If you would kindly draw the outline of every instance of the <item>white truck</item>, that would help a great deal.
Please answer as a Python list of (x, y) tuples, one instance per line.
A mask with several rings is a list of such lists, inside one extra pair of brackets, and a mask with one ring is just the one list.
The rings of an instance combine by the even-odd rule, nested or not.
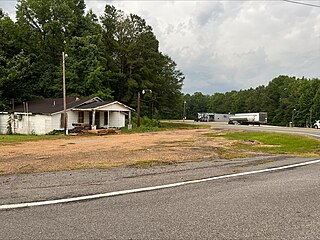
[(250, 125), (255, 125), (266, 124), (267, 122), (267, 113), (265, 112), (260, 112), (258, 113), (240, 113), (229, 117), (229, 124), (233, 124)]
[(313, 125), (314, 128), (319, 129), (320, 127), (320, 120), (316, 120), (314, 124)]
[(225, 114), (209, 113), (197, 113), (197, 116), (194, 121), (199, 122), (228, 122), (229, 118), (229, 114)]

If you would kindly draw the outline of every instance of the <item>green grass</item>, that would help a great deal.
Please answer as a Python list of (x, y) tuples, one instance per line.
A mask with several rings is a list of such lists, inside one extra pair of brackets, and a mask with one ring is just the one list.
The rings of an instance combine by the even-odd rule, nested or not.
[(65, 138), (69, 138), (69, 136), (59, 135), (21, 135), (15, 134), (13, 135), (0, 135), (0, 145), (11, 145), (18, 144), (24, 142), (30, 141), (49, 140)]
[(210, 128), (210, 126), (208, 125), (199, 125), (195, 124), (177, 123), (164, 121), (160, 123), (160, 128), (167, 130), (172, 129), (203, 129)]
[(126, 128), (121, 129), (121, 134), (134, 133), (140, 133), (153, 132), (170, 130), (189, 129), (203, 129), (210, 128), (210, 126), (208, 125), (197, 125), (181, 123), (177, 123), (165, 121), (161, 121), (159, 126), (155, 127), (147, 126), (143, 126), (143, 124), (140, 128), (134, 127), (133, 129), (129, 130)]
[[(29, 141), (49, 140), (62, 139), (67, 139), (73, 137), (71, 136), (66, 136), (62, 134), (50, 135), (26, 135), (14, 134), (12, 135), (0, 135), (0, 146), (3, 145), (13, 145)], [(142, 126), (139, 128), (135, 128), (131, 130), (129, 130), (125, 128), (121, 130), (121, 133), (140, 133), (153, 132), (169, 130), (184, 129), (193, 129), (208, 128), (211, 126), (201, 125), (195, 125), (180, 123), (165, 122), (161, 122), (159, 127), (150, 127)], [(81, 135), (84, 136), (95, 136), (93, 135)], [(73, 143), (67, 143), (70, 144), (75, 144)]]
[(226, 133), (225, 137), (229, 139), (235, 140), (239, 140), (238, 147), (242, 149), (262, 152), (276, 154), (289, 154), (311, 156), (319, 155), (320, 149), (320, 140), (316, 139), (310, 137), (299, 135), (280, 133), (260, 132), (234, 132), (230, 133)]

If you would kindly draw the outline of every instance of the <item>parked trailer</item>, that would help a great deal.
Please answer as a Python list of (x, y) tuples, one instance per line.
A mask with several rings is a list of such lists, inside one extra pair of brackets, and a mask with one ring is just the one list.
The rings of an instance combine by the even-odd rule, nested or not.
[(241, 113), (230, 116), (229, 121), (228, 123), (231, 124), (252, 125), (256, 125), (265, 124), (267, 123), (267, 113), (265, 112), (261, 112), (257, 113)]
[(197, 115), (197, 119), (196, 117), (195, 121), (200, 122), (210, 122), (214, 121), (214, 113), (198, 113)]
[(198, 113), (196, 119), (195, 117), (195, 121), (200, 122), (228, 122), (229, 120), (229, 115), (227, 114), (208, 113)]

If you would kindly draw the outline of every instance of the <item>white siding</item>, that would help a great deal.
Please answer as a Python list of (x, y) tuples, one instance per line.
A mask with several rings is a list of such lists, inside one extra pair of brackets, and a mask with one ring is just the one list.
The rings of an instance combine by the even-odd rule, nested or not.
[(6, 134), (7, 132), (7, 126), (8, 118), (9, 118), (8, 114), (4, 113), (0, 113), (0, 134)]
[[(63, 113), (52, 114), (52, 130), (64, 130), (64, 129), (63, 125), (61, 128), (61, 117), (63, 117)], [(75, 127), (71, 125), (73, 124), (71, 123), (77, 123), (78, 121), (78, 112), (69, 110), (68, 112), (67, 110), (67, 127), (68, 129), (72, 129)]]
[[(12, 123), (12, 127), (13, 133), (24, 134), (39, 134), (39, 135), (48, 133), (54, 130), (63, 130), (63, 125), (61, 128), (61, 118), (64, 115), (60, 113), (56, 113), (52, 115), (43, 115), (39, 114), (35, 115), (20, 115), (20, 117), (13, 118)], [(126, 115), (122, 112), (130, 112), (131, 109), (116, 102), (98, 109), (97, 108), (97, 112), (100, 112), (100, 127), (125, 127), (125, 121)], [(78, 111), (69, 110), (67, 113), (67, 129), (74, 129), (73, 123), (78, 123)], [(8, 113), (0, 113), (0, 134), (7, 134), (7, 124), (9, 117)], [(89, 125), (89, 111), (84, 111), (84, 123)], [(104, 125), (104, 112), (109, 112), (109, 125)]]
[(129, 111), (131, 110), (127, 108), (120, 104), (116, 103), (113, 103), (109, 105), (104, 107), (99, 108), (98, 110), (103, 111)]
[(58, 113), (60, 114), (55, 114), (51, 116), (52, 120), (52, 129), (55, 130), (63, 130), (63, 128), (61, 128), (60, 123), (61, 117), (60, 115), (62, 114)]
[[(15, 118), (13, 115), (12, 120), (12, 129), (13, 133), (18, 134), (39, 134), (37, 135), (45, 134), (51, 131), (51, 116), (47, 115), (20, 115), (19, 118), (16, 114)], [(4, 134), (8, 131), (5, 129), (4, 133), (1, 129), (1, 133)]]
[(108, 127), (125, 127), (125, 115), (123, 113), (119, 112), (110, 112), (110, 121), (109, 119), (110, 126)]
[(71, 124), (75, 123), (78, 123), (78, 112), (76, 111), (67, 111), (68, 116), (67, 127), (68, 129), (72, 129), (75, 127)]

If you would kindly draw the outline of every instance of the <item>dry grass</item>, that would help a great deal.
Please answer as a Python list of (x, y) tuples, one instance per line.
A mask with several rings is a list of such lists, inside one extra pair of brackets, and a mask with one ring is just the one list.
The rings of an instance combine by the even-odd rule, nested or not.
[[(79, 136), (51, 140), (47, 139), (36, 141), (25, 141), (18, 144), (10, 145), (0, 145), (0, 174), (22, 173), (67, 170), (74, 170), (95, 168), (104, 169), (120, 166), (128, 166), (141, 168), (172, 164), (188, 161), (200, 161), (216, 159), (237, 159), (255, 156), (257, 154), (265, 152), (273, 154), (290, 154), (290, 148), (284, 148), (295, 140), (302, 150), (292, 153), (296, 155), (308, 155), (318, 153), (319, 145), (318, 141), (303, 139), (305, 147), (298, 140), (303, 138), (300, 136), (293, 140), (294, 136), (276, 135), (274, 134), (270, 137), (277, 136), (276, 140), (266, 141), (267, 134), (255, 133), (246, 133), (240, 132), (230, 133), (230, 130), (188, 129), (181, 130), (176, 130), (142, 133), (84, 137)], [(312, 149), (310, 143), (314, 143)]]
[(146, 133), (128, 134), (86, 137), (73, 137), (65, 139), (31, 141), (26, 141), (16, 145), (4, 145), (0, 146), (0, 174), (53, 171), (95, 168), (109, 168), (117, 166), (125, 166), (144, 167), (153, 166), (157, 164), (168, 164), (193, 160), (200, 161), (207, 159), (219, 158), (220, 152), (216, 150), (226, 147), (230, 147), (234, 141), (221, 138), (217, 138), (213, 139), (203, 134), (213, 131), (206, 129), (194, 129), (192, 130), (177, 130)]

